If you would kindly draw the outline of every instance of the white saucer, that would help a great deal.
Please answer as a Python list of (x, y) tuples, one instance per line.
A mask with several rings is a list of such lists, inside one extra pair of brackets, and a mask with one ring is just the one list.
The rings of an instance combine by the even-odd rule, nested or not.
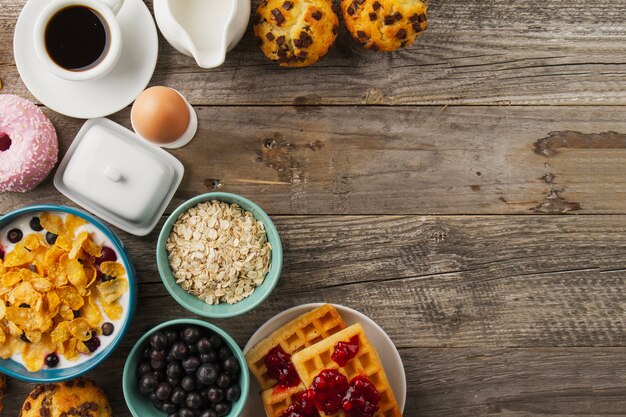
[(123, 43), (121, 56), (118, 65), (102, 78), (91, 81), (71, 81), (60, 78), (47, 71), (36, 55), (33, 43), (33, 28), (39, 12), (50, 0), (29, 0), (23, 8), (16, 25), (14, 36), (14, 52), (17, 68), (24, 83), (31, 93), (45, 105), (58, 113), (77, 118), (95, 118), (107, 116), (120, 110), (127, 106), (144, 90), (151, 78), (156, 66), (158, 51), (158, 40), (156, 27), (149, 10), (142, 0), (126, 0), (117, 16), (122, 30)]
[[(347, 325), (361, 323), (369, 340), (376, 349), (382, 362), (384, 369), (401, 411), (404, 410), (406, 399), (406, 380), (404, 368), (399, 354), (393, 342), (380, 326), (363, 314), (348, 307), (334, 304), (337, 310)], [(263, 339), (287, 322), (313, 309), (322, 305), (322, 303), (314, 303), (297, 306), (282, 312), (270, 319), (253, 334), (243, 349), (245, 354)], [(255, 378), (251, 375), (250, 382), (250, 388), (247, 402), (241, 417), (266, 417), (259, 393), (261, 389)]]

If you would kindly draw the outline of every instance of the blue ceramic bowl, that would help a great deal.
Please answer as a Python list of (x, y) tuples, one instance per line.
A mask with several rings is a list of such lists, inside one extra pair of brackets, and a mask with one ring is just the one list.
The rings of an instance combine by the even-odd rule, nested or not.
[[(168, 218), (162, 228), (158, 240), (156, 253), (158, 270), (165, 286), (174, 299), (181, 305), (190, 311), (200, 316), (214, 318), (225, 318), (240, 315), (253, 309), (263, 302), (270, 294), (277, 284), (282, 268), (283, 256), (280, 238), (275, 226), (267, 214), (256, 204), (241, 196), (229, 193), (216, 192), (200, 195), (188, 200), (176, 209)], [(272, 247), (271, 256), (271, 267), (265, 278), (264, 282), (248, 297), (234, 304), (223, 303), (216, 305), (209, 305), (195, 296), (187, 292), (176, 282), (171, 270), (166, 249), (166, 243), (169, 237), (173, 225), (182, 213), (199, 204), (213, 200), (217, 200), (229, 203), (236, 203), (242, 208), (252, 213), (254, 217), (264, 225), (268, 240)]]
[(122, 381), (124, 397), (128, 407), (134, 417), (165, 417), (166, 414), (156, 409), (148, 398), (140, 394), (137, 388), (137, 368), (141, 361), (142, 349), (147, 346), (150, 335), (156, 331), (172, 326), (177, 326), (194, 325), (208, 329), (219, 335), (226, 343), (231, 350), (238, 361), (241, 369), (240, 383), (241, 393), (240, 398), (232, 404), (231, 412), (224, 417), (239, 417), (243, 411), (249, 391), (250, 381), (249, 373), (246, 361), (243, 353), (237, 344), (228, 334), (218, 327), (210, 323), (201, 320), (186, 318), (188, 319), (176, 319), (165, 322), (156, 326), (143, 335), (135, 345), (131, 351), (126, 361), (123, 372), (123, 381)]
[(47, 383), (61, 381), (77, 377), (93, 369), (110, 356), (123, 338), (129, 327), (135, 310), (137, 295), (137, 286), (134, 268), (127, 250), (123, 243), (110, 229), (94, 216), (74, 208), (56, 205), (35, 205), (21, 208), (6, 214), (0, 218), (0, 230), (17, 218), (38, 212), (46, 211), (51, 212), (70, 213), (86, 220), (102, 232), (110, 241), (121, 257), (118, 261), (124, 265), (129, 283), (129, 306), (125, 321), (117, 333), (114, 340), (106, 347), (97, 351), (88, 360), (71, 367), (59, 369), (45, 369), (35, 372), (30, 372), (21, 364), (10, 359), (0, 359), (0, 372), (16, 379), (30, 382)]

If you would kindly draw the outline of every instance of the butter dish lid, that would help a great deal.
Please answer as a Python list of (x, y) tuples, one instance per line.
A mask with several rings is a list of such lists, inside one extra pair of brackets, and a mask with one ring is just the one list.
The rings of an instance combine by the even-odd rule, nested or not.
[(146, 235), (155, 227), (182, 180), (184, 169), (182, 163), (168, 153), (143, 141), (135, 133), (108, 119), (89, 119), (80, 130), (59, 166), (54, 178), (54, 184), (60, 192), (81, 206), (110, 223), (130, 233), (141, 236)]

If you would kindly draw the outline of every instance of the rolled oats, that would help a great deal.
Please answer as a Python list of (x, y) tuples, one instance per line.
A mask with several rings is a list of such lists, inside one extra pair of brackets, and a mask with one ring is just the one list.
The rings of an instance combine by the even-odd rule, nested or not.
[(198, 205), (181, 214), (173, 226), (166, 245), (170, 266), (177, 283), (184, 289), (209, 304), (218, 304), (224, 302), (232, 304), (242, 300), (252, 294), (256, 287), (262, 284), (270, 267), (271, 247), (263, 223), (257, 221), (251, 213), (234, 204), (217, 201), (210, 201)]

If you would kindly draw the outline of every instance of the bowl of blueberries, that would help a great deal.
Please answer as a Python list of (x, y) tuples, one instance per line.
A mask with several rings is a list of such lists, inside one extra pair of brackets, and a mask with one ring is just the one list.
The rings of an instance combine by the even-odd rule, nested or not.
[(215, 325), (196, 319), (176, 319), (158, 325), (146, 333), (136, 344), (131, 351), (126, 361), (123, 373), (123, 392), (128, 407), (134, 417), (239, 417), (243, 411), (249, 388), (249, 374), (244, 356), (240, 348), (230, 336)]

